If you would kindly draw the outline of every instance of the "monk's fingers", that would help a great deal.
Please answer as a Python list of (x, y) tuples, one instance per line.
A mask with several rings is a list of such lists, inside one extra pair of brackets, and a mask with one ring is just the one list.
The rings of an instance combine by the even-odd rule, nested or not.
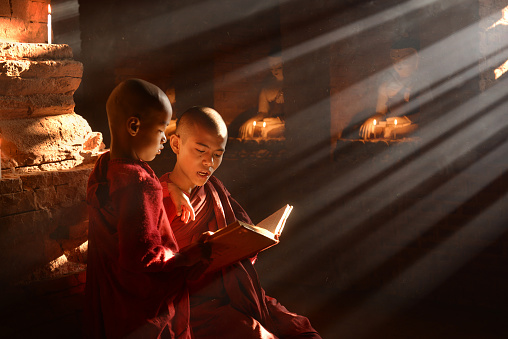
[(182, 209), (188, 212), (190, 216), (190, 217), (193, 221), (195, 218), (195, 213), (191, 203), (189, 199), (186, 195), (184, 195), (184, 199), (182, 202)]
[(177, 216), (181, 216), (182, 214), (182, 206), (177, 204), (176, 206), (175, 204), (176, 210), (176, 214)]
[(193, 206), (189, 206), (192, 208), (190, 208), (189, 212), (190, 218), (192, 221), (195, 221), (195, 212), (193, 208), (192, 207)]
[(202, 242), (203, 243), (208, 241), (210, 237), (210, 236), (214, 234), (214, 232), (208, 231), (203, 233), (202, 233), (198, 239), (198, 242)]
[(187, 223), (192, 220), (193, 222), (195, 219), (195, 213), (193, 208), (191, 207), (193, 206), (187, 206), (187, 205), (182, 207), (182, 216), (181, 220)]
[(191, 219), (191, 212), (189, 210), (185, 210), (185, 223), (188, 223)]
[(181, 218), (180, 218), (184, 223), (188, 223), (189, 216), (187, 215), (189, 215), (187, 211), (185, 210), (183, 210), (181, 214)]
[(362, 138), (364, 138), (366, 135), (366, 129), (365, 125), (362, 125), (360, 128), (359, 136)]

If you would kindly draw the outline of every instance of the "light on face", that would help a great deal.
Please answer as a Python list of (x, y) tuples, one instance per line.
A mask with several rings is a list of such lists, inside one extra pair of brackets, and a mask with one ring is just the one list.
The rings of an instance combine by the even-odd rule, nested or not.
[(254, 128), (256, 126), (257, 122), (255, 120), (253, 123)]
[(263, 128), (266, 127), (266, 122), (263, 122)]

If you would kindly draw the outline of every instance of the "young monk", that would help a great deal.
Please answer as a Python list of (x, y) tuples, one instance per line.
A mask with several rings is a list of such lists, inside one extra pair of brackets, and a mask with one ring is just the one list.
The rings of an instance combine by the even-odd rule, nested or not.
[(171, 338), (190, 339), (188, 293), (185, 279), (200, 265), (201, 259), (207, 259), (206, 246), (199, 242), (180, 251), (169, 224), (162, 202), (162, 187), (157, 177), (145, 161), (151, 161), (161, 151), (166, 140), (164, 132), (171, 119), (172, 109), (167, 96), (156, 86), (140, 79), (130, 79), (118, 85), (111, 94), (107, 102), (107, 112), (111, 135), (111, 150), (99, 158), (88, 182), (87, 199), (89, 214), (89, 239), (86, 290), (86, 329), (91, 338)]
[[(219, 113), (208, 107), (193, 107), (185, 112), (177, 122), (176, 133), (170, 137), (170, 146), (178, 158), (173, 171), (162, 176), (161, 181), (164, 188), (164, 205), (179, 246), (187, 246), (195, 242), (203, 232), (215, 231), (237, 220), (252, 223), (245, 211), (232, 197), (220, 181), (213, 176), (214, 171), (220, 166), (226, 145), (227, 137), (227, 128)], [(251, 261), (247, 259), (226, 268), (219, 272), (206, 275), (198, 280), (189, 284), (191, 311), (191, 325), (194, 338), (248, 339), (253, 338), (320, 338), (319, 334), (312, 328), (307, 318), (291, 313), (274, 299), (265, 295)], [(189, 198), (195, 213), (195, 220), (186, 224), (176, 217), (176, 210), (165, 184), (172, 183), (179, 187)]]

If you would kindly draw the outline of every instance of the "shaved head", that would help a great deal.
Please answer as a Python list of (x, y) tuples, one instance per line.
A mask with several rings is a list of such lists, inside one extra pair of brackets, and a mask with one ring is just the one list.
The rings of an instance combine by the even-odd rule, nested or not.
[(169, 100), (163, 91), (155, 85), (140, 79), (129, 79), (117, 85), (110, 95), (107, 102), (106, 107), (109, 122), (112, 133), (130, 117), (136, 117), (143, 120), (155, 112), (168, 111), (172, 114), (172, 109)]
[(188, 135), (194, 131), (193, 126), (199, 126), (204, 128), (210, 132), (227, 140), (227, 126), (219, 113), (212, 108), (199, 106), (195, 106), (184, 112), (177, 122), (176, 129), (176, 134), (180, 136), (184, 142)]

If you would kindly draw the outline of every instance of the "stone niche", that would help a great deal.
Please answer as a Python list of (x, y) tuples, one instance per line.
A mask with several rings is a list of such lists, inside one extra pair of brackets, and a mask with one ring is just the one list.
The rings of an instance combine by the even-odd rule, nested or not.
[(1, 154), (0, 207), (0, 283), (12, 285), (47, 279), (82, 271), (85, 259), (88, 222), (85, 198), (87, 180), (93, 165), (103, 146), (101, 134), (92, 131), (86, 120), (74, 113), (73, 94), (80, 85), (83, 69), (82, 63), (73, 60), (72, 51), (68, 45), (7, 42), (0, 42), (0, 132)]

